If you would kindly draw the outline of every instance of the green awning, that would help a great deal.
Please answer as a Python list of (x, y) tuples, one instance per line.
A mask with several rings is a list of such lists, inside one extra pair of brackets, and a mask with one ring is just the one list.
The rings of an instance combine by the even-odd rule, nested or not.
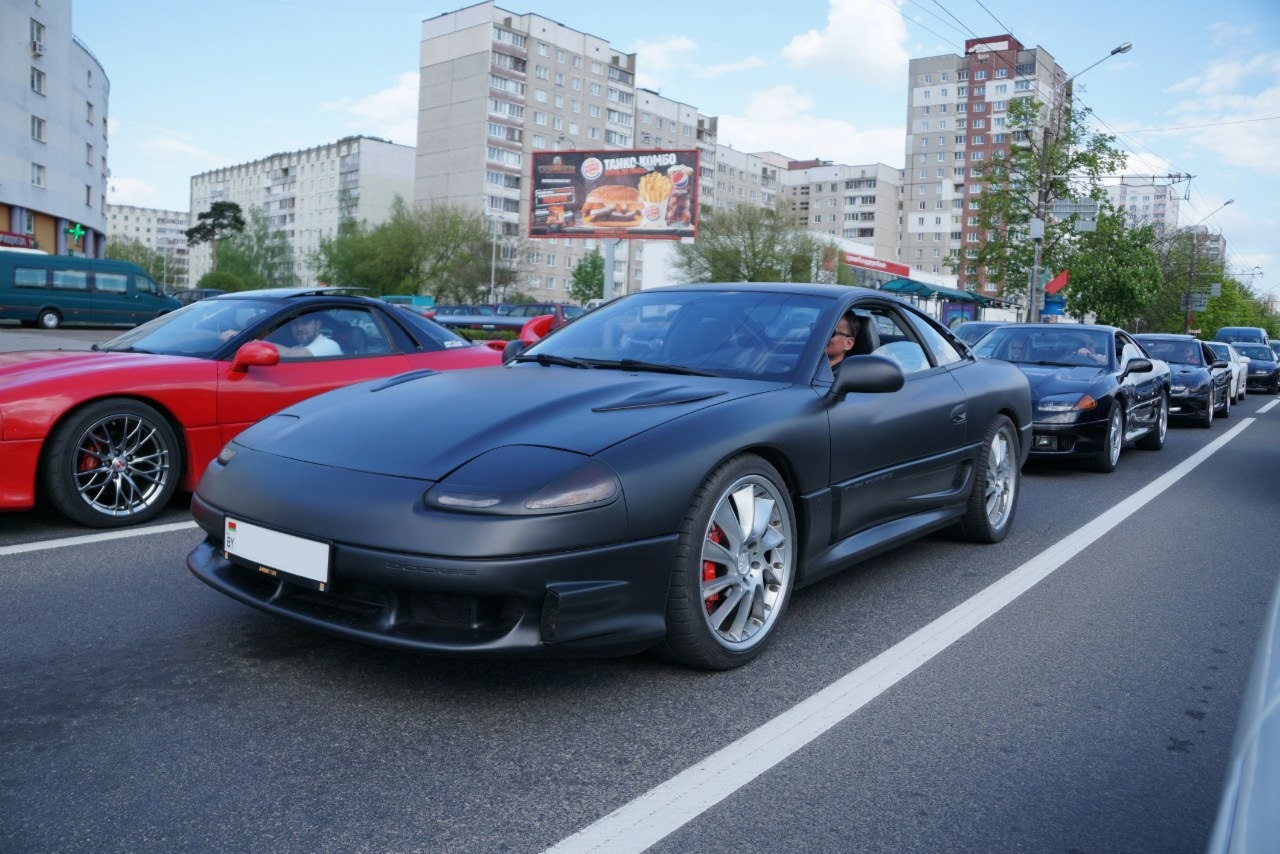
[(896, 293), (912, 295), (925, 298), (934, 298), (951, 300), (963, 302), (974, 302), (984, 306), (993, 302), (990, 298), (969, 291), (924, 283), (919, 281), (904, 278), (900, 278), (881, 284), (880, 289)]

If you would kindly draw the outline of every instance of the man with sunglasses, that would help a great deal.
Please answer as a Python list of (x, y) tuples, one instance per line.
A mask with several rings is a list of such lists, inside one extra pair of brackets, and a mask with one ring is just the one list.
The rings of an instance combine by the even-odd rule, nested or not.
[(826, 344), (825, 351), (833, 373), (844, 358), (852, 351), (855, 341), (855, 328), (852, 322), (850, 315), (846, 314), (840, 318), (833, 333)]

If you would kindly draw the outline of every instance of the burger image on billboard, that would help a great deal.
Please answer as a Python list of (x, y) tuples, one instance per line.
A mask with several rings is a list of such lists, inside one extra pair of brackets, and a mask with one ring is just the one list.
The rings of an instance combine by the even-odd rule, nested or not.
[(589, 192), (581, 208), (582, 220), (584, 224), (599, 227), (630, 227), (640, 224), (642, 219), (642, 205), (640, 193), (636, 188), (623, 185), (603, 185)]

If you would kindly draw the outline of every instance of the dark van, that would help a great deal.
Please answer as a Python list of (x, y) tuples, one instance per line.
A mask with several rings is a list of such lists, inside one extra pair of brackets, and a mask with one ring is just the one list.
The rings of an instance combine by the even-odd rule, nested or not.
[(66, 322), (137, 325), (182, 306), (178, 301), (164, 294), (160, 287), (141, 267), (129, 262), (71, 256), (41, 254), (0, 250), (0, 319), (17, 319), (24, 325), (53, 329)]
[(1213, 337), (1214, 341), (1230, 343), (1242, 342), (1247, 343), (1257, 343), (1269, 346), (1269, 337), (1267, 331), (1260, 327), (1253, 327), (1236, 326), (1232, 327), (1223, 327), (1217, 330)]

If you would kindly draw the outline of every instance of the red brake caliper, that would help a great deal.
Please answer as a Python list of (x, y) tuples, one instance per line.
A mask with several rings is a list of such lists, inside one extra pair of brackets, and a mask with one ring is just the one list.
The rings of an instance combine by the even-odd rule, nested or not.
[[(715, 562), (703, 560), (702, 577), (703, 582), (713, 581), (718, 575)], [(717, 525), (713, 525), (707, 536), (707, 540), (719, 544), (723, 544), (725, 538), (722, 529)], [(723, 594), (715, 594), (704, 599), (704, 604), (709, 615), (723, 598)]]
[[(99, 467), (99, 461), (98, 457), (87, 451), (82, 451), (79, 466), (79, 471), (83, 473), (92, 471)], [(92, 447), (92, 451), (101, 452), (101, 444), (94, 440)]]

